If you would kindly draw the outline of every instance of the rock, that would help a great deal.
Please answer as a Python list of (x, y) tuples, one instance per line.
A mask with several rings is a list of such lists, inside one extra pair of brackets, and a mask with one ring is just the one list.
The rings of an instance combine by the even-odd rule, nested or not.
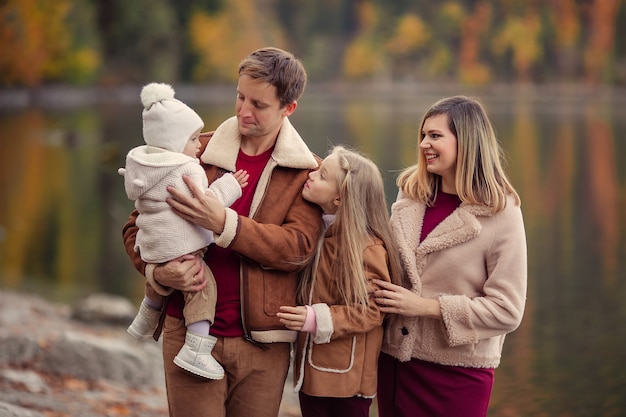
[(3, 335), (0, 331), (0, 364), (5, 363), (13, 365), (18, 365), (24, 363), (30, 363), (36, 360), (36, 357), (40, 351), (40, 347), (36, 339), (32, 339), (24, 336), (19, 336), (15, 333), (10, 335)]
[(40, 369), (45, 372), (56, 374), (62, 374), (85, 380), (96, 379), (103, 379), (113, 382), (127, 384), (133, 386), (151, 386), (164, 384), (160, 345), (153, 341), (144, 343), (123, 340), (132, 336), (116, 337), (102, 337), (102, 335), (92, 335), (70, 331), (65, 331), (52, 343), (48, 347), (40, 362)]
[[(119, 417), (123, 416), (144, 417), (168, 417), (160, 342), (139, 342), (126, 333), (126, 327), (136, 312), (134, 307), (123, 299), (106, 295), (89, 296), (72, 308), (66, 305), (51, 302), (39, 297), (0, 289), (0, 417)], [(279, 417), (300, 416), (297, 395), (293, 392), (291, 374), (287, 380)], [(108, 305), (112, 311), (105, 311)]]
[(41, 413), (30, 411), (21, 407), (15, 406), (0, 401), (0, 416), (5, 417), (45, 417)]
[[(130, 302), (112, 296), (100, 295), (89, 297), (73, 309), (68, 306), (52, 303), (36, 296), (0, 290), (0, 416), (31, 417), (49, 415), (60, 416), (111, 416), (164, 417), (168, 415), (160, 343), (154, 342), (137, 342), (125, 330), (135, 313), (135, 309)], [(106, 313), (106, 306), (111, 306), (111, 311)]]
[(122, 297), (106, 294), (92, 294), (76, 303), (72, 311), (72, 317), (76, 319), (89, 323), (94, 323), (118, 325), (124, 325), (128, 326), (131, 323), (137, 312), (137, 308), (127, 299)]
[(0, 372), (0, 378), (9, 382), (15, 385), (22, 385), (28, 392), (37, 393), (44, 393), (48, 391), (48, 388), (45, 382), (41, 376), (35, 372), (29, 370), (21, 371), (7, 369)]

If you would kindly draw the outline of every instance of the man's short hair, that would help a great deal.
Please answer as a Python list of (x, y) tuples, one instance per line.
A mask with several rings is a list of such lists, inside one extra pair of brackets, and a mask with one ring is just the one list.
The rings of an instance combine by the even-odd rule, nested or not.
[(256, 80), (266, 82), (276, 87), (277, 93), (281, 108), (288, 104), (298, 100), (304, 91), (307, 81), (307, 75), (303, 65), (292, 53), (273, 47), (266, 47), (254, 51), (241, 61), (239, 65), (239, 75), (246, 75)]

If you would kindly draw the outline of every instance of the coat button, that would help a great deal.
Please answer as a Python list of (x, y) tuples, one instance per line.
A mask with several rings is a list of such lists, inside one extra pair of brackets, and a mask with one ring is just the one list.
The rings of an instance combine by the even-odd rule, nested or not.
[(402, 334), (405, 336), (409, 334), (409, 332), (407, 328), (405, 327), (404, 326), (401, 330)]

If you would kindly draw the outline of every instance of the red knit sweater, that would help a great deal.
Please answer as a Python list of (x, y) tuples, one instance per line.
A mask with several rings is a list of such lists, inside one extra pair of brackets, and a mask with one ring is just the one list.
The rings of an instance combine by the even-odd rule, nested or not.
[(420, 238), (421, 243), (428, 235), (439, 223), (453, 212), (460, 205), (461, 201), (458, 196), (454, 194), (450, 194), (439, 191), (435, 199), (433, 206), (426, 208)]
[[(240, 281), (239, 277), (240, 261), (239, 255), (230, 248), (222, 248), (212, 243), (205, 254), (205, 261), (215, 276), (217, 287), (217, 299), (215, 321), (211, 327), (210, 334), (223, 337), (236, 337), (243, 336), (240, 299)], [(242, 196), (230, 207), (240, 215), (248, 216), (259, 179), (273, 151), (273, 147), (262, 154), (255, 156), (246, 155), (240, 149), (236, 164), (237, 170), (243, 169), (249, 173), (248, 185), (242, 189)], [(170, 298), (166, 314), (182, 319), (184, 302), (181, 291), (175, 291)]]

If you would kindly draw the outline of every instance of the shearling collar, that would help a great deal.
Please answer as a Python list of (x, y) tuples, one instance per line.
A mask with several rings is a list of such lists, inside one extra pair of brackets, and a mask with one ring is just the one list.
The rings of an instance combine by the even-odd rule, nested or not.
[[(220, 167), (232, 172), (236, 170), (235, 165), (241, 142), (241, 137), (238, 130), (238, 123), (235, 115), (222, 123), (216, 130), (201, 157), (202, 162)], [(317, 162), (308, 147), (288, 119), (284, 118), (282, 126), (276, 141), (272, 157), (277, 165), (289, 168), (304, 169), (313, 169), (317, 167)]]
[(392, 205), (392, 216), (396, 218), (396, 222), (404, 227), (398, 229), (400, 239), (410, 248), (411, 252), (418, 252), (424, 254), (454, 246), (464, 242), (474, 237), (479, 233), (481, 225), (477, 218), (481, 216), (492, 216), (491, 210), (485, 206), (462, 203), (459, 207), (438, 225), (433, 230), (420, 245), (419, 240), (426, 206), (407, 198), (402, 198)]
[(486, 206), (463, 203), (431, 231), (423, 242), (419, 242), (426, 206), (411, 199), (400, 197), (391, 207), (392, 214), (391, 223), (394, 230), (403, 263), (408, 266), (408, 277), (417, 293), (421, 292), (421, 282), (415, 273), (419, 274), (423, 269), (427, 254), (455, 246), (473, 239), (479, 234), (482, 226), (477, 217), (493, 215), (491, 210)]

